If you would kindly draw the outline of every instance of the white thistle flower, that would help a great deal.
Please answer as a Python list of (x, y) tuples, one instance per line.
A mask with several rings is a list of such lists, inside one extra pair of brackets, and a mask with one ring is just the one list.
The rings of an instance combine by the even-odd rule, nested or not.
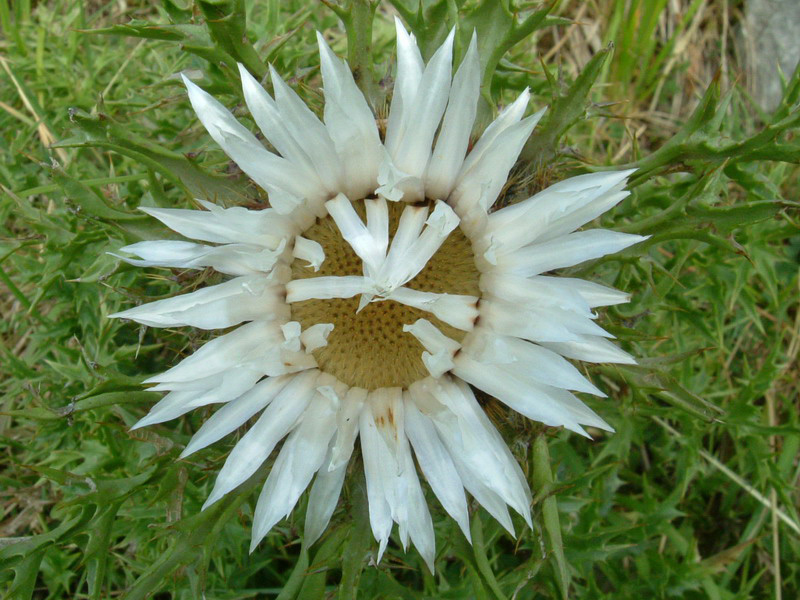
[(251, 211), (200, 201), (206, 210), (142, 209), (185, 237), (206, 242), (146, 241), (122, 248), (134, 265), (213, 269), (233, 277), (224, 283), (111, 315), (155, 327), (239, 328), (213, 339), (173, 368), (146, 381), (167, 394), (135, 427), (164, 422), (211, 403), (221, 405), (182, 451), (184, 457), (210, 445), (260, 415), (235, 446), (221, 470), (205, 506), (215, 502), (249, 478), (286, 436), (255, 509), (251, 550), (292, 509), (313, 478), (306, 518), (306, 542), (313, 543), (326, 527), (335, 508), (355, 443), (359, 438), (366, 478), (370, 523), (382, 556), (396, 522), (404, 549), (410, 539), (433, 570), (434, 530), (412, 455), (437, 498), (469, 539), (466, 490), (513, 534), (509, 505), (530, 524), (530, 490), (520, 467), (475, 398), (472, 387), (482, 390), (529, 418), (586, 435), (583, 426), (613, 429), (571, 392), (604, 395), (565, 358), (594, 362), (634, 363), (634, 359), (607, 340), (612, 337), (595, 323), (592, 308), (627, 302), (627, 294), (594, 283), (542, 274), (618, 251), (645, 238), (604, 230), (575, 231), (626, 197), (623, 188), (631, 171), (588, 174), (562, 181), (524, 201), (490, 212), (512, 167), (543, 111), (523, 119), (529, 97), (527, 90), (490, 125), (470, 151), (469, 144), (479, 93), (480, 68), (475, 37), (455, 75), (451, 77), (453, 32), (425, 66), (414, 38), (397, 22), (397, 76), (384, 141), (347, 65), (318, 37), (325, 97), (324, 120), (320, 121), (273, 69), (274, 99), (241, 67), (244, 98), (260, 130), (279, 154), (271, 153), (216, 100), (185, 78), (190, 101), (211, 137), (269, 195), (272, 208)]

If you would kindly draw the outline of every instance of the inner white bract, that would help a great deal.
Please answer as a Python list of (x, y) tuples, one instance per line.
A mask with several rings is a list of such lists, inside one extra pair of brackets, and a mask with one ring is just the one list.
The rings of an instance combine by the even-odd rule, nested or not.
[(301, 246), (315, 246), (322, 262), (298, 256), (292, 264), (292, 280), (286, 286), (292, 321), (298, 322), (303, 330), (323, 323), (332, 326), (325, 345), (312, 351), (320, 368), (347, 385), (371, 390), (383, 387), (406, 387), (430, 374), (422, 359), (426, 349), (407, 328), (420, 319), (428, 319), (451, 338), (460, 342), (473, 327), (478, 315), (479, 278), (470, 241), (458, 226), (460, 220), (444, 202), (429, 201), (413, 204), (388, 202), (382, 198), (369, 198), (355, 203), (341, 195), (325, 204), (330, 214), (318, 220), (299, 237)]

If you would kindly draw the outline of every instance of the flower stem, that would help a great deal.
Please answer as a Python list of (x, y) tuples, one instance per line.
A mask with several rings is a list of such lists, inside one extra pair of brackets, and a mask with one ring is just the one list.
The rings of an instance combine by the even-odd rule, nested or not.
[(353, 73), (354, 79), (374, 111), (378, 104), (378, 88), (376, 84), (372, 67), (372, 30), (375, 11), (378, 5), (378, 0), (350, 0), (343, 5), (334, 4), (331, 0), (322, 0), (328, 7), (336, 13), (345, 25), (348, 43), (348, 61)]

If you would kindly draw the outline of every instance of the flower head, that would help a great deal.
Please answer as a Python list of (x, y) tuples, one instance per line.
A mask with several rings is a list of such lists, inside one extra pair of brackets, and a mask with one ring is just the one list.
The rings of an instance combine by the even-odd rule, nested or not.
[(231, 451), (205, 505), (216, 502), (251, 476), (286, 437), (257, 502), (253, 528), (253, 547), (291, 510), (313, 478), (306, 519), (307, 542), (318, 539), (332, 516), (357, 439), (363, 456), (371, 527), (383, 553), (395, 522), (404, 547), (410, 538), (432, 569), (434, 530), (413, 457), (437, 498), (469, 538), (466, 490), (511, 532), (510, 507), (530, 523), (530, 493), (521, 469), (476, 400), (473, 387), (486, 392), (526, 417), (586, 435), (583, 426), (612, 429), (571, 392), (604, 395), (567, 360), (630, 363), (634, 360), (607, 340), (612, 337), (595, 323), (594, 307), (626, 302), (627, 294), (593, 283), (544, 273), (618, 251), (643, 238), (604, 230), (575, 231), (622, 200), (628, 171), (591, 174), (570, 178), (516, 204), (492, 211), (511, 169), (543, 111), (523, 119), (530, 98), (527, 90), (500, 114), (470, 149), (479, 91), (480, 68), (475, 37), (455, 75), (451, 76), (453, 32), (425, 65), (413, 37), (397, 24), (397, 76), (384, 138), (349, 69), (319, 37), (325, 104), (322, 122), (273, 69), (274, 98), (241, 66), (244, 97), (255, 122), (276, 152), (271, 152), (209, 94), (184, 78), (193, 108), (213, 139), (269, 196), (271, 208), (252, 210), (199, 201), (206, 210), (142, 209), (182, 235), (201, 242), (145, 241), (123, 248), (128, 262), (142, 266), (211, 268), (232, 277), (223, 283), (114, 314), (154, 327), (238, 328), (213, 339), (171, 369), (147, 381), (167, 394), (135, 427), (163, 422), (207, 404), (221, 405), (193, 437), (181, 456), (196, 452), (259, 416)]

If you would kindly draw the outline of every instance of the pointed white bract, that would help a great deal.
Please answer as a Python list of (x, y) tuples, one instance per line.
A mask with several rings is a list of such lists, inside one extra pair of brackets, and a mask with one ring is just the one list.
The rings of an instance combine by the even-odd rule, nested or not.
[(302, 198), (317, 198), (325, 192), (318, 184), (309, 181), (297, 167), (288, 160), (271, 153), (224, 107), (216, 100), (184, 76), (183, 80), (187, 88), (192, 106), (210, 135), (232, 160), (259, 185), (266, 190), (274, 189)]
[(219, 272), (230, 275), (269, 274), (276, 264), (285, 247), (285, 240), (281, 240), (277, 248), (273, 250), (249, 244), (227, 244), (220, 246), (208, 246), (189, 242), (168, 240), (156, 240), (137, 243), (121, 248), (120, 251), (142, 257), (137, 259), (114, 255), (135, 266), (147, 267), (152, 266), (194, 269), (210, 267)]
[[(311, 486), (305, 518), (305, 543), (320, 539), (334, 514), (353, 453), (360, 450), (363, 459), (370, 526), (378, 544), (377, 561), (388, 547), (394, 526), (403, 549), (411, 542), (433, 572), (435, 552), (433, 523), (418, 474), (423, 475), (444, 510), (470, 539), (468, 494), (514, 535), (511, 511), (531, 526), (531, 496), (523, 471), (476, 400), (473, 387), (532, 419), (581, 434), (614, 429), (572, 392), (605, 396), (570, 360), (634, 364), (634, 358), (616, 346), (597, 322), (595, 308), (628, 302), (628, 295), (607, 286), (549, 273), (620, 251), (647, 238), (607, 230), (582, 228), (626, 198), (629, 171), (591, 173), (564, 180), (524, 200), (492, 210), (523, 147), (544, 110), (526, 116), (530, 95), (527, 89), (473, 140), (481, 75), (477, 38), (474, 34), (453, 77), (454, 30), (425, 65), (415, 40), (397, 20), (397, 70), (384, 141), (369, 105), (348, 67), (317, 34), (325, 104), (323, 119), (318, 118), (274, 69), (269, 69), (274, 97), (240, 64), (244, 100), (270, 150), (217, 101), (184, 77), (190, 101), (210, 136), (269, 197), (270, 208), (252, 210), (197, 200), (204, 210), (141, 208), (190, 241), (167, 240), (141, 241), (121, 248), (122, 260), (137, 266), (216, 270), (230, 278), (182, 295), (161, 299), (110, 315), (153, 327), (236, 328), (206, 342), (177, 365), (145, 381), (166, 394), (133, 428), (162, 423), (202, 406), (219, 405), (191, 439), (180, 457), (188, 457), (241, 428), (243, 433), (220, 470), (205, 506), (212, 504), (260, 473), (266, 478), (254, 513), (252, 551), (278, 521), (291, 514), (304, 490)], [(298, 302), (323, 308), (354, 296), (360, 301), (339, 303), (359, 312), (372, 303), (399, 303), (424, 316), (396, 326), (420, 351), (420, 379), (409, 385), (368, 389), (350, 387), (325, 370), (322, 349), (348, 352), (335, 314), (310, 324), (292, 310)], [(471, 245), (479, 275), (473, 295), (426, 291), (417, 278), (458, 227)], [(339, 257), (306, 232), (322, 218), (362, 263), (348, 275), (330, 275)], [(282, 441), (280, 452), (268, 472), (262, 466)], [(296, 278), (296, 267), (306, 267), (306, 276)], [(389, 374), (401, 367), (387, 363)]]
[(390, 139), (387, 130), (387, 149), (396, 168), (417, 178), (423, 177), (430, 155), (432, 143), (448, 101), (451, 79), (452, 48), (455, 31), (453, 28), (443, 44), (435, 53), (426, 67), (413, 94), (412, 102), (405, 105), (399, 132)]
[(361, 413), (359, 429), (366, 476), (370, 518), (374, 535), (379, 542), (378, 562), (386, 547), (393, 522), (398, 523), (399, 535), (404, 548), (410, 537), (432, 571), (434, 550), (432, 521), (412, 462), (409, 444), (404, 431), (404, 403), (401, 388), (381, 388), (369, 394)]
[(502, 130), (494, 138), (469, 165), (465, 162), (452, 195), (461, 214), (465, 215), (476, 209), (484, 213), (492, 206), (507, 181), (509, 173), (528, 138), (545, 111), (543, 109), (533, 115)]
[(322, 186), (323, 182), (312, 159), (304, 148), (303, 140), (298, 140), (287, 126), (285, 117), (274, 100), (252, 76), (243, 65), (239, 63), (239, 69), (245, 101), (251, 114), (262, 133), (281, 155), (303, 170), (304, 174)]
[[(497, 141), (510, 129), (518, 125), (528, 105), (530, 94), (527, 88), (514, 102), (503, 110), (499, 115), (486, 129), (460, 167), (450, 195), (461, 216), (467, 214), (479, 200), (484, 192), (497, 178), (490, 174), (491, 181), (480, 182), (476, 190), (467, 184), (477, 181), (475, 176), (485, 171), (490, 162), (509, 160), (510, 153)], [(511, 160), (512, 165), (516, 159), (516, 155)], [(536, 120), (542, 115), (540, 111)]]
[(336, 403), (318, 390), (303, 412), (299, 424), (292, 432), (284, 443), (264, 485), (255, 510), (251, 546), (251, 551), (279, 520), (289, 515), (300, 496), (310, 482), (314, 474), (322, 464), (328, 449), (328, 443), (335, 431)]
[(556, 269), (574, 265), (620, 251), (643, 240), (647, 237), (599, 229), (591, 229), (568, 234), (545, 242), (531, 244), (498, 259), (496, 264), (506, 272), (528, 277)]
[(476, 115), (480, 89), (480, 62), (477, 49), (477, 37), (474, 33), (467, 52), (453, 80), (447, 107), (433, 153), (427, 166), (425, 177), (425, 190), (428, 197), (434, 199), (445, 199), (449, 197), (466, 154)]
[(530, 523), (530, 493), (520, 468), (500, 436), (481, 409), (469, 387), (462, 381), (454, 380), (448, 375), (435, 380), (425, 379), (411, 386), (410, 393), (417, 401), (421, 411), (430, 417), (440, 434), (442, 441), (448, 446), (451, 455), (471, 477), (497, 495)]
[(304, 537), (307, 544), (312, 544), (320, 538), (328, 525), (337, 505), (347, 470), (347, 464), (345, 463), (332, 470), (328, 469), (330, 462), (326, 457), (317, 473), (309, 494), (308, 506), (306, 511)]
[(346, 63), (336, 57), (323, 39), (322, 34), (317, 34), (320, 53), (320, 62), (325, 96), (324, 121), (338, 153), (342, 160), (343, 171), (342, 175), (343, 191), (349, 198), (361, 198), (374, 191), (379, 166), (382, 154), (382, 146), (373, 114), (354, 80), (353, 75)]
[(259, 211), (249, 210), (242, 207), (224, 208), (204, 200), (197, 200), (208, 212), (195, 210), (140, 207), (142, 211), (156, 218), (173, 230), (186, 237), (211, 242), (225, 244), (244, 243), (275, 250), (281, 240), (289, 238), (300, 232), (290, 219), (277, 213), (274, 209), (266, 209)]
[(270, 315), (275, 319), (288, 316), (280, 287), (270, 282), (266, 277), (246, 276), (236, 278), (215, 286), (206, 287), (191, 293), (153, 302), (131, 309), (110, 315), (112, 317), (131, 319), (139, 323), (155, 327), (191, 326), (203, 329), (215, 329), (226, 328), (247, 321), (254, 321)]
[(384, 145), (390, 155), (394, 156), (409, 128), (412, 114), (425, 67), (415, 37), (407, 32), (400, 21), (396, 17), (397, 69), (386, 131)]
[(410, 392), (406, 392), (405, 409), (405, 430), (413, 448), (421, 469), (435, 494), (448, 514), (455, 519), (467, 539), (471, 537), (469, 526), (469, 516), (462, 482), (451, 457), (430, 419), (419, 412)]
[(275, 102), (288, 130), (306, 152), (320, 181), (329, 195), (335, 193), (342, 188), (341, 182), (342, 172), (340, 159), (333, 142), (325, 126), (294, 91), (287, 85), (276, 71), (270, 65), (270, 74), (275, 94)]
[(234, 489), (250, 477), (266, 459), (280, 440), (290, 431), (301, 416), (315, 393), (314, 387), (319, 376), (319, 371), (308, 370), (294, 377), (275, 397), (261, 416), (236, 445), (219, 473), (211, 493), (207, 499), (204, 506), (212, 504)]
[(289, 381), (291, 377), (285, 376), (280, 376), (266, 379), (251, 388), (244, 394), (224, 405), (208, 419), (194, 435), (181, 454), (182, 458), (202, 449), (224, 437), (243, 425), (251, 418), (266, 407)]

